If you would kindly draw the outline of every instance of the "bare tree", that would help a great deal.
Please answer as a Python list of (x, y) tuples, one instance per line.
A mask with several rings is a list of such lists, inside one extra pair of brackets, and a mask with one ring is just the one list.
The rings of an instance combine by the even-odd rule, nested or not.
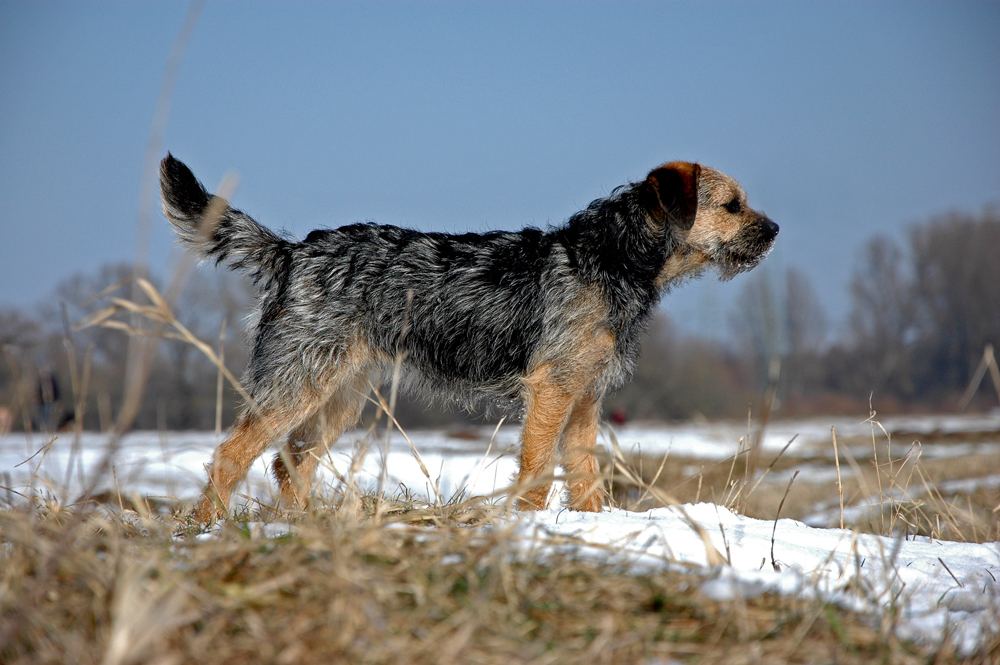
[[(84, 423), (87, 428), (108, 427), (115, 407), (123, 400), (128, 340), (124, 332), (96, 326), (72, 332), (71, 323), (108, 304), (107, 296), (131, 298), (132, 266), (124, 263), (103, 265), (91, 273), (79, 273), (58, 283), (54, 295), (39, 305), (37, 320), (15, 311), (0, 312), (0, 337), (20, 347), (12, 357), (17, 366), (12, 369), (8, 360), (0, 374), (0, 401), (13, 402), (12, 381), (15, 369), (23, 385), (37, 384), (42, 376), (51, 376), (59, 390), (62, 412), (71, 414), (75, 405), (70, 354), (75, 356), (77, 379), (84, 362), (90, 362)], [(217, 368), (192, 346), (179, 340), (168, 340), (160, 345), (144, 403), (135, 424), (137, 428), (211, 429), (214, 425), (217, 399)], [(252, 303), (251, 288), (232, 273), (207, 268), (198, 273), (173, 312), (189, 330), (212, 346), (218, 347), (221, 322), (226, 319), (226, 363), (232, 373), (240, 375), (247, 355), (242, 322)], [(237, 397), (230, 389), (224, 393), (223, 421), (228, 422), (234, 417)]]
[(912, 392), (908, 363), (908, 342), (913, 339), (915, 310), (909, 274), (905, 264), (906, 257), (895, 242), (885, 236), (876, 236), (866, 244), (850, 285), (852, 307), (849, 321), (855, 355), (856, 367), (843, 369), (854, 377), (852, 383), (856, 390), (867, 393), (888, 391), (897, 396), (906, 396)]
[(820, 381), (818, 358), (827, 336), (827, 325), (825, 312), (806, 274), (795, 267), (788, 267), (784, 273), (762, 270), (752, 275), (742, 290), (730, 321), (730, 327), (740, 349), (754, 385), (758, 391), (766, 387), (770, 378), (770, 369), (773, 359), (781, 360), (780, 396), (799, 395)]
[(786, 336), (789, 354), (793, 356), (818, 353), (828, 337), (828, 327), (826, 314), (806, 273), (796, 267), (789, 267), (785, 274), (785, 318)]
[(794, 267), (789, 267), (785, 273), (784, 288), (784, 327), (787, 344), (782, 370), (783, 378), (780, 393), (785, 400), (817, 393), (823, 380), (821, 357), (828, 334), (827, 317), (809, 278), (804, 272)]
[(914, 293), (918, 314), (919, 348), (917, 374), (921, 390), (928, 393), (950, 392), (965, 386), (974, 371), (986, 345), (1000, 346), (1000, 209), (988, 208), (978, 215), (953, 213), (933, 218), (929, 223), (914, 228), (910, 235), (914, 277)]
[(741, 291), (735, 307), (729, 317), (730, 329), (743, 358), (755, 389), (762, 390), (767, 384), (771, 359), (784, 357), (788, 347), (785, 320), (784, 289), (777, 282), (777, 273), (765, 267), (757, 269), (747, 280)]
[[(33, 391), (36, 375), (31, 359), (36, 355), (41, 339), (42, 326), (37, 319), (11, 307), (2, 307), (0, 311), (0, 422), (0, 432), (15, 423), (27, 421), (30, 427), (31, 415), (27, 410), (33, 401)], [(16, 419), (13, 414), (21, 414)]]

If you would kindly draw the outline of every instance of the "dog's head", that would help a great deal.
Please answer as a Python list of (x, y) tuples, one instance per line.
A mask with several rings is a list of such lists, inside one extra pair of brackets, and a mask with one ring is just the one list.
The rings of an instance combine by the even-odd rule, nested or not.
[(653, 170), (640, 186), (646, 194), (646, 208), (653, 223), (667, 225), (675, 244), (675, 254), (665, 267), (664, 284), (674, 278), (704, 268), (706, 264), (715, 267), (721, 279), (729, 279), (756, 266), (772, 249), (779, 227), (765, 215), (747, 206), (745, 191), (734, 179), (715, 169), (687, 162), (671, 162)]

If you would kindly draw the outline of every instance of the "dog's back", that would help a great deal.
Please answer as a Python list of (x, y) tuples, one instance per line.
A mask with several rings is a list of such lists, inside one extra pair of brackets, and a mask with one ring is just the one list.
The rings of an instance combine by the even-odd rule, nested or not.
[(274, 306), (262, 311), (258, 332), (261, 350), (273, 348), (272, 334), (284, 337), (280, 344), (299, 354), (336, 355), (348, 347), (368, 345), (374, 363), (387, 368), (400, 356), (408, 373), (403, 377), (426, 391), (466, 401), (484, 396), (500, 401), (518, 398), (518, 378), (527, 370), (532, 350), (538, 347), (542, 335), (544, 290), (553, 268), (552, 243), (547, 234), (531, 229), (516, 233), (454, 235), (418, 232), (391, 226), (359, 224), (311, 233), (303, 242), (290, 246), (289, 270)]
[(628, 191), (603, 199), (548, 233), (531, 227), (520, 231), (460, 234), (427, 233), (390, 226), (363, 223), (312, 232), (300, 242), (277, 235), (242, 212), (224, 204), (211, 231), (198, 225), (212, 198), (185, 165), (168, 155), (161, 164), (164, 211), (182, 240), (200, 254), (250, 274), (261, 292), (252, 330), (253, 351), (246, 375), (247, 390), (256, 401), (268, 401), (272, 392), (291, 392), (321, 379), (328, 367), (363, 348), (365, 352), (351, 359), (373, 374), (384, 373), (401, 357), (404, 385), (423, 395), (455, 400), (466, 406), (481, 404), (517, 409), (522, 396), (522, 379), (532, 368), (547, 360), (560, 365), (581, 336), (603, 326), (618, 339), (616, 361), (606, 368), (601, 390), (625, 380), (638, 347), (638, 335), (644, 316), (660, 296), (654, 281), (667, 249), (664, 232), (649, 235), (643, 220), (639, 229), (620, 228), (635, 225)]

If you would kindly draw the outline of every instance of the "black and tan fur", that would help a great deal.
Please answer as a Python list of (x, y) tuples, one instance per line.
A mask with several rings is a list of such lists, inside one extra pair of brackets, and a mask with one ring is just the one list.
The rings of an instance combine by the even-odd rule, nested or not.
[(453, 235), (365, 223), (312, 232), (302, 241), (278, 236), (228, 204), (210, 231), (199, 227), (211, 197), (186, 166), (168, 154), (160, 168), (164, 212), (182, 239), (203, 256), (249, 272), (260, 294), (252, 332), (252, 356), (243, 382), (253, 401), (243, 410), (229, 437), (216, 451), (205, 496), (195, 516), (207, 522), (224, 510), (237, 483), (268, 446), (282, 439), (284, 448), (272, 466), (284, 501), (302, 506), (307, 500), (317, 459), (359, 416), (371, 383), (384, 380), (397, 358), (402, 358), (404, 387), (469, 404), (482, 402), (523, 412), (519, 508), (536, 509), (547, 504), (551, 483), (539, 482), (560, 462), (568, 473), (571, 508), (600, 511), (603, 493), (594, 453), (602, 396), (628, 379), (639, 350), (639, 336), (665, 289), (712, 266), (724, 280), (755, 266), (771, 249), (779, 227), (748, 206), (741, 186), (715, 169), (678, 161), (655, 168), (642, 182), (622, 186), (553, 229)]

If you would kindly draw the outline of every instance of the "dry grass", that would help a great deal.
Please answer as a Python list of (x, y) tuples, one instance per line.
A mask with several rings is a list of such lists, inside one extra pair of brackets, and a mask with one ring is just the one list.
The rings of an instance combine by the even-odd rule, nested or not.
[[(996, 433), (956, 434), (936, 434), (919, 438), (906, 432), (892, 436), (876, 427), (871, 441), (839, 439), (836, 457), (831, 439), (829, 455), (796, 455), (788, 453), (760, 457), (756, 476), (747, 472), (749, 454), (744, 450), (725, 460), (714, 462), (671, 455), (664, 465), (662, 457), (634, 455), (627, 461), (637, 469), (643, 482), (652, 484), (682, 503), (708, 501), (723, 504), (739, 513), (760, 519), (775, 519), (782, 499), (788, 494), (779, 516), (800, 520), (819, 513), (838, 514), (841, 492), (844, 506), (844, 526), (861, 532), (889, 536), (902, 533), (960, 542), (1000, 542), (1000, 489), (995, 482), (1000, 469), (1000, 451), (937, 457), (922, 454), (935, 447), (945, 447), (958, 443), (997, 442), (1000, 438)], [(660, 505), (655, 498), (626, 481), (612, 487), (616, 500), (623, 507), (642, 510)], [(867, 455), (854, 457), (849, 451), (867, 447)], [(908, 442), (903, 454), (895, 442), (901, 438)], [(836, 471), (838, 457), (841, 473), (839, 487)], [(826, 526), (840, 526), (838, 520), (830, 519)], [(795, 470), (807, 470), (790, 481)]]
[[(952, 659), (947, 644), (931, 655), (904, 644), (855, 615), (819, 603), (775, 596), (719, 604), (698, 593), (701, 577), (671, 572), (639, 576), (614, 567), (557, 555), (539, 563), (511, 557), (511, 537), (494, 508), (468, 502), (430, 509), (401, 499), (390, 501), (368, 497), (334, 501), (297, 518), (289, 535), (266, 537), (254, 521), (267, 516), (244, 515), (225, 524), (217, 537), (204, 538), (180, 516), (165, 518), (93, 503), (77, 512), (41, 504), (0, 513), (3, 564), (0, 571), (0, 663), (61, 663), (348, 662), (463, 663), (665, 663), (670, 661), (709, 663), (913, 663)], [(989, 662), (987, 654), (968, 662)]]
[[(128, 501), (110, 491), (84, 504), (66, 507), (37, 496), (20, 497), (0, 513), (0, 663), (246, 663), (514, 663), (894, 663), (959, 662), (949, 642), (928, 649), (901, 642), (893, 635), (893, 617), (867, 618), (821, 602), (774, 595), (719, 603), (701, 594), (702, 575), (670, 571), (638, 575), (626, 568), (546, 550), (546, 557), (526, 557), (501, 508), (473, 500), (430, 505), (402, 495), (390, 498), (344, 489), (343, 494), (321, 498), (308, 513), (285, 513), (262, 507), (233, 515), (217, 534), (206, 538), (182, 511), (160, 514), (139, 497)], [(859, 529), (889, 533), (898, 528), (981, 541), (996, 539), (995, 493), (963, 494), (964, 503), (940, 489), (951, 479), (976, 477), (998, 467), (990, 455), (942, 460), (882, 457), (870, 459), (846, 459), (843, 488), (846, 506), (884, 496), (895, 488), (913, 495), (919, 481), (926, 489), (919, 499), (877, 500)], [(613, 484), (619, 501), (633, 508), (639, 496), (683, 501), (712, 500), (757, 517), (799, 516), (816, 502), (838, 505), (836, 483), (792, 483), (779, 477), (807, 464), (834, 464), (827, 457), (756, 459), (758, 473), (768, 473), (759, 484), (741, 456), (692, 471), (693, 460), (636, 459), (637, 468), (617, 459)], [(1000, 656), (1000, 638), (996, 638), (966, 663), (995, 663)], [(848, 440), (840, 450), (859, 449)]]
[[(348, 482), (342, 494), (320, 498), (308, 513), (285, 513), (261, 506), (233, 515), (214, 536), (206, 537), (179, 505), (172, 515), (142, 499), (107, 492), (69, 508), (34, 494), (11, 500), (0, 514), (0, 663), (223, 663), (227, 662), (494, 663), (871, 663), (960, 662), (948, 642), (929, 649), (903, 643), (894, 636), (892, 617), (869, 618), (820, 602), (773, 594), (721, 603), (700, 594), (701, 574), (666, 571), (638, 575), (626, 568), (548, 551), (544, 558), (525, 556), (501, 508), (473, 500), (431, 505), (406, 496), (359, 495)], [(883, 534), (905, 532), (978, 542), (997, 540), (996, 490), (947, 491), (950, 481), (976, 479), (1000, 467), (996, 453), (927, 460), (914, 453), (892, 456), (885, 433), (872, 435), (870, 458), (852, 457), (867, 442), (840, 440), (843, 496), (846, 509), (865, 501), (874, 506), (848, 527)], [(820, 506), (839, 506), (837, 481), (787, 481), (793, 470), (835, 467), (833, 456), (794, 457), (786, 454), (774, 459), (759, 454), (755, 474), (747, 468), (747, 453), (715, 464), (675, 458), (616, 460), (612, 485), (618, 504), (643, 509), (669, 501), (711, 500), (755, 518), (802, 517)], [(1000, 637), (996, 637), (966, 663), (996, 663), (1000, 657)], [(943, 436), (922, 446), (956, 443)]]

